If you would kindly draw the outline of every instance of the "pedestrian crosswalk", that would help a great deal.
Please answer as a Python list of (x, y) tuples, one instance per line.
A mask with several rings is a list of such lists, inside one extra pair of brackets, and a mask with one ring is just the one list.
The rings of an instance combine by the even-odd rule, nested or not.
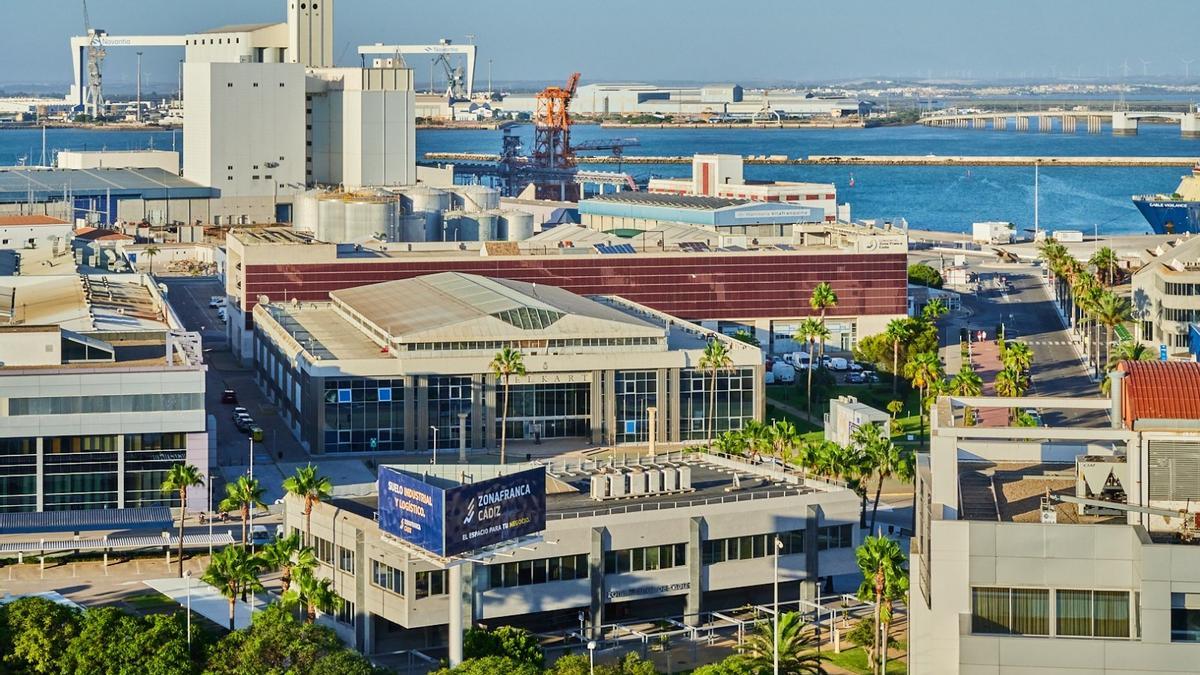
[(1028, 341), (1026, 344), (1044, 346), (1063, 346), (1070, 345), (1072, 342), (1065, 340), (1040, 340), (1036, 341)]

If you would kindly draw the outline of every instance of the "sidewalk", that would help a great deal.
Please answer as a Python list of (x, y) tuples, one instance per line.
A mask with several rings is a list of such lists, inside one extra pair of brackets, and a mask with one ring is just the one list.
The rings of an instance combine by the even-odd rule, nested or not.
[[(983, 381), (982, 395), (986, 397), (997, 397), (994, 384), (996, 375), (1003, 369), (998, 346), (994, 340), (985, 340), (971, 344), (972, 362), (977, 373)], [(985, 408), (976, 410), (977, 425), (985, 427), (1000, 427), (1007, 426), (1009, 422), (1007, 408)]]

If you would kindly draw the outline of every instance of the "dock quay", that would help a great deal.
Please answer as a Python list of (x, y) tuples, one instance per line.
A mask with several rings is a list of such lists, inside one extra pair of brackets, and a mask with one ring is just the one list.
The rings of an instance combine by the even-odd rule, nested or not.
[[(852, 165), (907, 166), (1030, 166), (1119, 167), (1191, 167), (1200, 160), (1196, 157), (1077, 156), (951, 156), (929, 155), (814, 155), (804, 158), (781, 155), (752, 155), (743, 157), (745, 164), (776, 165)], [(692, 164), (692, 156), (653, 156), (628, 154), (620, 157), (607, 156), (579, 157), (580, 164)], [(430, 161), (496, 162), (500, 155), (485, 153), (429, 152), (423, 157)]]

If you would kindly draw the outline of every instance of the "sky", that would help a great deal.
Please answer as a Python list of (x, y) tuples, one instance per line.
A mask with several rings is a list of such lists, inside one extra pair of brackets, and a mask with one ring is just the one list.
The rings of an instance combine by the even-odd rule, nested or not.
[[(335, 57), (341, 66), (357, 62), (355, 46), (377, 42), (423, 44), (445, 37), (463, 43), (471, 33), (480, 49), (479, 85), (485, 84), (490, 59), (496, 81), (557, 82), (578, 69), (584, 81), (813, 82), (869, 77), (971, 79), (1121, 76), (1126, 62), (1132, 75), (1182, 79), (1186, 66), (1180, 59), (1192, 59), (1192, 81), (1200, 81), (1200, 41), (1195, 40), (1195, 27), (1200, 24), (1200, 0), (974, 0), (841, 1), (785, 0), (337, 0)], [(66, 84), (70, 77), (69, 36), (83, 32), (81, 0), (0, 0), (0, 83)], [(284, 21), (285, 0), (91, 0), (88, 4), (93, 24), (115, 34), (183, 34), (232, 23)], [(173, 82), (181, 50), (156, 48), (145, 50), (143, 69), (145, 82)], [(134, 49), (113, 48), (106, 62), (106, 85), (117, 86), (135, 82)], [(428, 65), (414, 62), (419, 86), (428, 79)]]

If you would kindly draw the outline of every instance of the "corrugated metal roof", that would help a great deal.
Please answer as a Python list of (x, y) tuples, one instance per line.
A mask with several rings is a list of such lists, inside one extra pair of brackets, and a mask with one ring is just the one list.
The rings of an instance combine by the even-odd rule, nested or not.
[(715, 197), (624, 191), (591, 198), (582, 203), (593, 202), (603, 202), (640, 205), (655, 207), (685, 208), (703, 210), (713, 210), (750, 203), (749, 200), (721, 198)]
[(1127, 374), (1122, 384), (1122, 416), (1126, 427), (1132, 428), (1135, 422), (1142, 419), (1200, 419), (1200, 362), (1168, 362), (1152, 361), (1140, 362), (1124, 361), (1117, 367)]
[(111, 530), (135, 528), (170, 527), (173, 522), (169, 508), (160, 506), (117, 509), (92, 509), (56, 511), (7, 513), (0, 513), (0, 534), (97, 530)]
[(59, 219), (44, 215), (2, 215), (0, 218), (0, 227), (9, 226), (29, 226), (52, 225), (65, 225), (69, 223)]
[(65, 191), (77, 197), (140, 197), (161, 200), (167, 196), (182, 198), (210, 198), (218, 195), (215, 189), (192, 182), (159, 168), (48, 169), (25, 167), (0, 167), (0, 203), (25, 202), (31, 193), (35, 202), (61, 199)]

